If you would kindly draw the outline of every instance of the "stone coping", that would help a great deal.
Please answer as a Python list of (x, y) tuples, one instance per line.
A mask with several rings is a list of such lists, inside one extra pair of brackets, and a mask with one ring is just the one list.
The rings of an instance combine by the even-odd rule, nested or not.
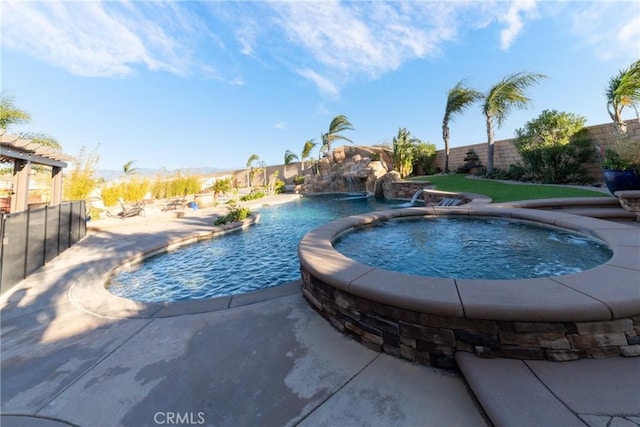
[[(309, 272), (314, 278), (343, 292), (378, 303), (412, 311), (456, 318), (499, 321), (564, 322), (602, 321), (640, 316), (640, 230), (627, 225), (575, 215), (557, 210), (550, 211), (482, 205), (465, 205), (456, 207), (443, 207), (411, 208), (374, 212), (349, 217), (330, 222), (307, 233), (299, 244), (298, 253), (302, 269)], [(332, 241), (341, 234), (355, 227), (396, 218), (419, 217), (432, 215), (500, 217), (562, 228), (587, 235), (605, 242), (613, 252), (612, 258), (604, 264), (576, 274), (550, 277), (512, 280), (481, 280), (423, 277), (388, 271), (361, 264), (344, 256), (333, 248)]]

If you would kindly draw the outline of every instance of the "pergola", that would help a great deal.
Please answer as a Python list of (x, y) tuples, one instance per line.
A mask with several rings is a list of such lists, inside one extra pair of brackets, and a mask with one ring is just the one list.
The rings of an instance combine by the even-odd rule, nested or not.
[(0, 163), (13, 163), (13, 194), (11, 201), (10, 213), (28, 210), (29, 180), (33, 164), (52, 167), (51, 180), (51, 195), (50, 206), (59, 205), (62, 199), (62, 169), (68, 166), (67, 162), (74, 158), (51, 148), (28, 139), (23, 139), (16, 135), (8, 135), (5, 130), (0, 129)]

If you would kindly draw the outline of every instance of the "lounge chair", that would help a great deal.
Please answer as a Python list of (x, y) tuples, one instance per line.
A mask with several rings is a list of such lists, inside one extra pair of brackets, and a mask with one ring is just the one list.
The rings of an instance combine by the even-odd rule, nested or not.
[(186, 203), (186, 196), (182, 196), (184, 197), (179, 197), (167, 200), (163, 206), (162, 209), (164, 211), (180, 209), (184, 208), (184, 207)]
[(121, 198), (119, 201), (122, 210), (115, 215), (114, 216), (111, 212), (107, 211), (107, 216), (112, 217), (118, 217), (122, 219), (126, 218), (140, 215), (144, 216), (145, 212), (144, 211), (144, 201), (136, 202), (128, 207), (124, 203), (124, 202)]

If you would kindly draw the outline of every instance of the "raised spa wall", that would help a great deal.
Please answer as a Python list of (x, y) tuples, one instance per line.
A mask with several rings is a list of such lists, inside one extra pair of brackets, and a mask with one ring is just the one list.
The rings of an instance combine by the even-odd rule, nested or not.
[[(640, 230), (626, 225), (558, 212), (476, 206), (463, 206), (452, 208), (409, 208), (358, 215), (331, 222), (308, 233), (301, 241), (299, 249), (303, 295), (317, 311), (337, 329), (369, 348), (430, 366), (455, 368), (454, 353), (458, 351), (472, 352), (481, 357), (498, 357), (563, 361), (585, 358), (640, 356)], [(504, 217), (561, 227), (597, 238), (607, 243), (614, 253), (610, 261), (593, 269), (576, 274), (545, 278), (513, 280), (480, 280), (421, 277), (383, 270), (357, 263), (334, 250), (331, 242), (354, 227), (401, 217), (420, 217), (427, 215), (458, 215)]]

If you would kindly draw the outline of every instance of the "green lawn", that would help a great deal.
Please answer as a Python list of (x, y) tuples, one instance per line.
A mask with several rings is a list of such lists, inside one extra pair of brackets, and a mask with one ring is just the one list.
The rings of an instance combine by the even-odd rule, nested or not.
[(451, 175), (425, 176), (410, 178), (413, 181), (428, 181), (435, 185), (437, 190), (456, 192), (465, 192), (481, 194), (491, 197), (493, 202), (506, 202), (510, 201), (567, 197), (605, 197), (610, 196), (606, 193), (577, 188), (572, 188), (549, 185), (544, 185), (521, 183), (505, 183), (493, 180), (485, 179), (470, 179), (461, 174)]

